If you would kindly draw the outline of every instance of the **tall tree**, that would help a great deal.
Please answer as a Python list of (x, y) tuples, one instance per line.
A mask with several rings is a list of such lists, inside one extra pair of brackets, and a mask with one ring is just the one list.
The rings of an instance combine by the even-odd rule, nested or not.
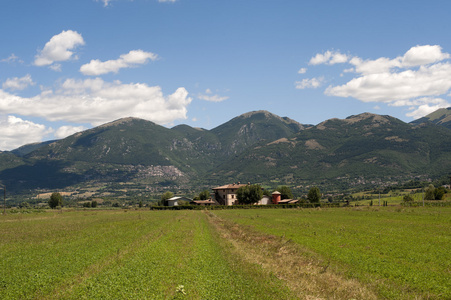
[(434, 185), (430, 184), (426, 189), (425, 194), (425, 198), (423, 199), (428, 200), (435, 200), (435, 189)]
[(281, 199), (293, 199), (293, 195), (290, 188), (287, 186), (279, 186), (277, 189), (277, 191), (281, 193)]
[(254, 185), (248, 185), (240, 187), (237, 191), (237, 199), (240, 204), (252, 204), (257, 202), (262, 199), (263, 193), (261, 186), (257, 184)]
[(52, 193), (48, 202), (49, 206), (53, 209), (59, 206), (62, 206), (63, 202), (63, 198), (61, 194), (57, 192), (53, 192), (55, 193)]
[(316, 187), (313, 187), (309, 190), (307, 198), (308, 198), (309, 202), (314, 203), (319, 203), (321, 199), (321, 193), (319, 188), (315, 186)]

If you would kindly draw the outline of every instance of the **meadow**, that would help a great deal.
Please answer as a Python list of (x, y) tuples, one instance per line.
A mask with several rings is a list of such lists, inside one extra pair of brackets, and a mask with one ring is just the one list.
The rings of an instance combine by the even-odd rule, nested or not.
[(322, 261), (325, 268), (349, 278), (355, 278), (374, 291), (379, 297), (389, 299), (451, 299), (451, 262), (449, 255), (451, 248), (451, 208), (356, 207), (353, 208), (324, 209), (278, 210), (253, 212), (248, 210), (234, 211), (214, 211), (218, 216), (242, 227), (251, 232), (280, 237), (300, 247), (301, 255), (311, 256), (314, 261)]
[(384, 299), (451, 299), (451, 264), (448, 256), (451, 249), (451, 208), (356, 207), (352, 208), (184, 211), (114, 210), (49, 211), (42, 213), (0, 215), (0, 299), (265, 299)]

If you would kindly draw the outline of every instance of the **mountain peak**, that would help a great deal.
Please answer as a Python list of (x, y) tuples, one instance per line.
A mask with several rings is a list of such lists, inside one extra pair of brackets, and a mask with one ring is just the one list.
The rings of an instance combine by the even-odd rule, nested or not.
[(104, 128), (121, 125), (134, 123), (135, 122), (142, 122), (142, 121), (146, 122), (153, 123), (153, 122), (146, 120), (134, 117), (126, 117), (98, 126), (100, 128)]
[(390, 117), (366, 112), (361, 114), (356, 115), (352, 115), (343, 120), (347, 123), (352, 124), (357, 123), (364, 120), (371, 119), (373, 123), (386, 123), (390, 122), (389, 118)]
[(259, 110), (257, 111), (253, 111), (246, 113), (243, 114), (238, 117), (239, 118), (249, 118), (256, 115), (265, 115), (263, 116), (268, 117), (272, 116), (275, 117), (277, 116), (273, 114), (268, 111), (264, 110)]

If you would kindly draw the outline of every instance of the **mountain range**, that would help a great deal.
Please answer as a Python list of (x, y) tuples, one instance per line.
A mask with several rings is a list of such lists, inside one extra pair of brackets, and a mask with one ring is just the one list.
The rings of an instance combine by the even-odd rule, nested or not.
[(449, 175), (451, 168), (451, 108), (439, 110), (409, 124), (390, 116), (363, 113), (343, 119), (331, 119), (314, 126), (299, 123), (288, 118), (283, 118), (266, 111), (256, 111), (241, 115), (213, 129), (209, 130), (182, 125), (167, 128), (145, 120), (134, 118), (125, 118), (90, 129), (59, 140), (23, 146), (13, 151), (0, 153), (0, 180), (12, 193), (21, 193), (56, 189), (85, 190), (90, 189), (114, 195), (132, 191), (157, 193), (165, 189), (193, 191), (237, 181), (259, 183), (267, 187), (289, 184), (294, 190), (305, 191), (310, 185), (317, 185), (329, 190), (340, 191), (356, 188), (381, 186), (416, 179), (434, 178)]

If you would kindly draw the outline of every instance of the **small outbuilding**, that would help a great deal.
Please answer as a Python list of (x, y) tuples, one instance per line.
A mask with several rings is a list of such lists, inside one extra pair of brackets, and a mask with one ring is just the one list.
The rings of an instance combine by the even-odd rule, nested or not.
[(217, 203), (211, 199), (207, 199), (209, 200), (192, 200), (190, 203), (190, 204), (195, 205), (205, 206), (216, 205)]
[(189, 203), (193, 200), (185, 197), (181, 197), (175, 196), (177, 197), (173, 197), (166, 200), (169, 207), (170, 206), (176, 206), (180, 205), (180, 201), (187, 201), (185, 202)]

